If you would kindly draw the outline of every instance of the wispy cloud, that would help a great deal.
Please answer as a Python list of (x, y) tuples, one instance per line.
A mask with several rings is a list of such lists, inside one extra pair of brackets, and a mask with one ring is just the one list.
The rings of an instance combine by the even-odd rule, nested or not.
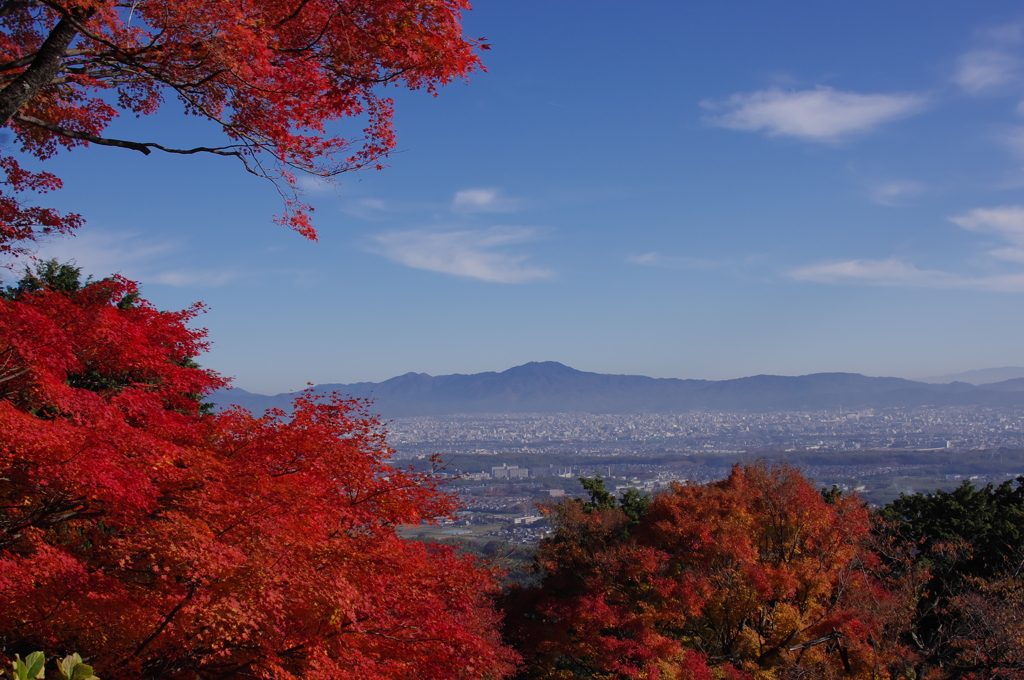
[(409, 206), (394, 203), (371, 197), (361, 197), (357, 198), (343, 199), (340, 204), (341, 211), (354, 217), (373, 222), (378, 222), (388, 219), (392, 214), (411, 211)]
[(365, 220), (378, 221), (402, 214), (429, 213), (435, 214), (446, 210), (462, 216), (483, 213), (511, 213), (520, 210), (528, 203), (524, 200), (507, 196), (501, 188), (489, 187), (480, 187), (457, 190), (448, 202), (434, 202), (386, 200), (370, 197), (354, 198), (342, 202), (342, 211)]
[(415, 268), (501, 283), (521, 283), (552, 278), (553, 274), (551, 270), (526, 264), (527, 256), (506, 252), (506, 246), (537, 240), (536, 230), (530, 228), (510, 227), (495, 227), (482, 230), (456, 230), (452, 231), (416, 230), (388, 232), (374, 236), (371, 250), (401, 264)]
[(519, 209), (522, 205), (521, 201), (505, 196), (501, 190), (496, 188), (470, 188), (455, 192), (451, 206), (454, 211), (459, 212), (512, 212)]
[(977, 50), (965, 53), (957, 61), (957, 65), (952, 78), (954, 83), (971, 95), (978, 95), (1001, 90), (1007, 85), (1018, 81), (1022, 65), (1021, 59), (1016, 55), (1004, 50), (991, 49), (987, 50)]
[(364, 208), (382, 211), (387, 209), (386, 203), (382, 200), (374, 198), (362, 198), (357, 201), (358, 205)]
[(927, 185), (919, 181), (907, 180), (898, 180), (878, 184), (870, 188), (869, 195), (872, 201), (881, 205), (890, 206), (904, 205), (908, 199), (921, 194), (927, 190)]
[(979, 95), (1004, 92), (1011, 86), (1019, 87), (1024, 67), (1024, 59), (1021, 58), (1020, 45), (1024, 36), (1024, 27), (1018, 22), (988, 29), (979, 33), (980, 47), (964, 53), (957, 60), (952, 77), (953, 82), (970, 95)]
[(978, 208), (950, 218), (952, 222), (969, 231), (992, 234), (1007, 240), (1011, 245), (996, 248), (988, 251), (989, 255), (995, 259), (1013, 262), (1024, 262), (1024, 206), (1001, 206), (993, 208)]
[(209, 288), (222, 286), (239, 278), (239, 273), (232, 271), (224, 271), (205, 269), (176, 269), (156, 272), (150, 276), (142, 277), (145, 282), (161, 284), (177, 287), (188, 287)]
[(726, 262), (699, 258), (664, 255), (656, 252), (644, 253), (646, 254), (633, 255), (626, 258), (626, 262), (638, 265), (674, 269), (686, 269), (709, 270), (721, 268), (730, 265)]
[(338, 184), (334, 179), (321, 177), (313, 175), (302, 174), (297, 176), (296, 181), (298, 187), (301, 193), (311, 195), (320, 195), (333, 194), (338, 195)]
[(738, 93), (723, 102), (705, 101), (701, 105), (708, 110), (723, 112), (708, 119), (713, 125), (738, 130), (764, 132), (771, 136), (788, 136), (816, 142), (833, 142), (854, 134), (867, 132), (884, 123), (916, 114), (927, 106), (927, 98), (917, 94), (863, 94), (838, 91), (828, 87), (819, 87), (813, 90), (789, 91), (775, 88), (749, 93)]
[(908, 262), (894, 258), (885, 260), (870, 260), (862, 259), (819, 264), (792, 270), (788, 274), (793, 280), (834, 284), (853, 284), (923, 288), (956, 289), (1001, 292), (1024, 292), (1024, 273), (981, 276), (967, 276), (936, 270), (923, 270)]
[(82, 269), (84, 274), (100, 278), (116, 273), (144, 283), (168, 285), (178, 287), (215, 287), (223, 285), (238, 278), (238, 273), (228, 270), (197, 269), (190, 267), (177, 267), (173, 261), (174, 255), (180, 247), (170, 241), (147, 238), (131, 232), (121, 232), (90, 229), (74, 236), (53, 241), (40, 247), (35, 257), (42, 259), (56, 259), (62, 262), (73, 262)]
[(888, 286), (898, 285), (916, 287), (955, 287), (962, 279), (952, 274), (935, 270), (923, 270), (908, 262), (894, 258), (883, 260), (858, 259), (815, 264), (790, 271), (787, 275), (794, 280), (825, 283), (858, 283)]
[(960, 215), (953, 216), (948, 218), (954, 223), (970, 231), (995, 233), (1015, 242), (1024, 243), (1024, 206), (1001, 206), (993, 208), (977, 208)]
[[(795, 280), (821, 283), (956, 289), (1007, 292), (1024, 292), (1024, 272), (1016, 271), (996, 274), (970, 275), (931, 269), (922, 269), (904, 259), (891, 258), (883, 260), (857, 259), (820, 263), (788, 271), (788, 277)], [(967, 231), (990, 234), (998, 237), (1007, 243), (987, 251), (988, 263), (995, 267), (995, 261), (1024, 264), (1024, 205), (989, 208), (977, 208), (948, 219)]]

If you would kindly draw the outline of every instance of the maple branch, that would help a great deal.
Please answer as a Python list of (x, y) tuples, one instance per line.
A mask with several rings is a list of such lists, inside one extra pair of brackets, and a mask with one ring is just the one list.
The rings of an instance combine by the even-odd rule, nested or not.
[(26, 70), (0, 91), (0, 125), (6, 124), (17, 112), (23, 106), (36, 96), (41, 89), (50, 83), (63, 66), (63, 58), (69, 45), (78, 33), (79, 19), (87, 19), (96, 10), (78, 10), (63, 16), (47, 37)]
[(128, 141), (100, 137), (87, 133), (64, 128), (31, 116), (16, 113), (11, 116), (18, 121), (45, 129), (56, 134), (70, 138), (79, 139), (101, 145), (121, 147), (139, 151), (148, 156), (151, 152), (147, 145)]
[(189, 155), (199, 153), (209, 153), (226, 156), (241, 156), (238, 150), (228, 151), (228, 149), (238, 149), (242, 145), (231, 145), (220, 147), (197, 147), (190, 149), (183, 149), (169, 148), (157, 143), (142, 143), (110, 138), (101, 137), (84, 132), (67, 129), (28, 115), (16, 114), (12, 118), (21, 122), (43, 128), (56, 134), (100, 145), (124, 148), (135, 150), (148, 155), (155, 149), (169, 153)]
[(22, 57), (0, 65), (0, 71), (5, 71), (22, 68), (30, 64), (35, 59), (37, 52), (34, 52)]
[(230, 459), (234, 457), (237, 453), (250, 445), (252, 443), (249, 441), (244, 441), (241, 445), (236, 447), (229, 452), (226, 456), (226, 458)]
[(247, 516), (242, 517), (232, 524), (231, 524), (220, 531), (214, 534), (219, 537), (223, 535), (237, 527), (248, 520), (263, 514), (268, 510), (274, 507), (277, 503), (272, 503), (256, 511)]
[(67, 587), (50, 611), (41, 618), (34, 621), (29, 621), (21, 625), (29, 625), (42, 623), (53, 616), (57, 612), (67, 599), (71, 593), (71, 589)]
[(194, 596), (196, 589), (196, 585), (191, 585), (186, 596), (180, 601), (175, 606), (169, 613), (165, 615), (163, 620), (149, 636), (139, 644), (134, 653), (137, 656), (148, 647), (173, 619), (180, 611)]
[(0, 383), (8, 381), (16, 378), (29, 372), (29, 368), (25, 368), (12, 374), (9, 374), (0, 378)]
[[(319, 34), (312, 40), (307, 43), (304, 47), (280, 49), (275, 49), (275, 51), (285, 53), (293, 53), (297, 54), (311, 50), (318, 44), (321, 42), (330, 24), (330, 16), (327, 21), (323, 23)], [(296, 15), (301, 10), (301, 6), (295, 13)], [(307, 0), (303, 1), (303, 6), (309, 1)]]
[(286, 23), (296, 18), (306, 6), (310, 0), (301, 0), (301, 1), (293, 12), (279, 22), (276, 26), (277, 29), (279, 29)]
[[(401, 637), (371, 630), (369, 631), (359, 631), (363, 634), (372, 635), (393, 641), (402, 642), (441, 642), (446, 641), (442, 638), (433, 638)], [(383, 630), (394, 630), (398, 626)]]

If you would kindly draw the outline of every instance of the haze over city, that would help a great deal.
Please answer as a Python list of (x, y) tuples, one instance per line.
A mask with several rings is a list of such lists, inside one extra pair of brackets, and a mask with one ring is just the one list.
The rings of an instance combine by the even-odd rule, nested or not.
[[(831, 371), (920, 378), (989, 367), (1019, 365), (1024, 316), (1024, 15), (1018, 3), (815, 2), (680, 4), (486, 2), (465, 14), (467, 35), (487, 37), (486, 72), (443, 88), (439, 97), (396, 90), (398, 149), (384, 170), (342, 175), (336, 188), (306, 181), (321, 241), (313, 244), (271, 222), (282, 206), (272, 185), (242, 172), (230, 158), (158, 156), (104, 147), (58, 155), (44, 165), (66, 182), (50, 203), (88, 218), (78, 235), (43, 246), (39, 255), (73, 259), (96, 278), (119, 272), (142, 283), (144, 295), (164, 310), (204, 301), (212, 348), (200, 361), (250, 391), (275, 394), (314, 383), (379, 381), (410, 371), (440, 374), (497, 371), (530, 361), (556, 360), (591, 372), (721, 380), (763, 373), (794, 375)], [(219, 132), (168, 105), (150, 119), (123, 118), (110, 124), (109, 136), (187, 145), (218, 142)], [(358, 120), (334, 131), (360, 136)]]

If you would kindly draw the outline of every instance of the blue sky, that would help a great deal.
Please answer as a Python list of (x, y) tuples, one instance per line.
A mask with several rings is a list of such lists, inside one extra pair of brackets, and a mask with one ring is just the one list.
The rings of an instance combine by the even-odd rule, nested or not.
[[(307, 183), (321, 240), (312, 244), (269, 221), (282, 207), (274, 188), (225, 158), (163, 157), (97, 147), (65, 153), (45, 164), (66, 182), (51, 203), (88, 217), (77, 237), (48, 243), (39, 254), (75, 260), (93, 275), (120, 272), (143, 283), (145, 296), (164, 309), (205, 301), (212, 350), (202, 361), (250, 391), (273, 393), (317, 383), (380, 380), (409, 371), (437, 374), (501, 370), (530, 360), (554, 360), (595, 372), (720, 379), (760, 373), (797, 374), (827, 371), (918, 377), (1024, 363), (1024, 8), (1012, 2), (645, 2), (482, 0), (466, 17), (467, 35), (488, 37), (487, 72), (443, 89), (439, 97), (396, 91), (398, 147), (386, 170), (344, 175), (336, 188)], [(191, 145), (217, 142), (217, 130), (168, 106), (156, 117), (115, 121), (109, 136)], [(359, 130), (354, 122), (336, 127), (341, 135)]]

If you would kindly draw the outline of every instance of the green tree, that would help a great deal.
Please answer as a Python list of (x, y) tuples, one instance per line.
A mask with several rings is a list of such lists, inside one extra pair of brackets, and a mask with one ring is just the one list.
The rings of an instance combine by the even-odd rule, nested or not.
[[(932, 566), (955, 572), (956, 577), (990, 577), (1016, 566), (1024, 555), (1024, 476), (996, 486), (990, 484), (978, 489), (968, 480), (951, 492), (938, 490), (933, 493), (904, 494), (881, 510), (884, 519), (898, 523), (900, 535), (906, 540), (920, 546), (922, 558)], [(966, 551), (937, 550), (938, 546), (968, 542), (971, 548)]]
[(589, 510), (606, 509), (614, 508), (616, 505), (616, 500), (614, 495), (606, 489), (602, 476), (599, 474), (592, 478), (582, 477), (579, 480), (585, 491), (587, 491), (590, 497), (590, 501), (585, 503), (585, 507)]
[(905, 636), (908, 646), (917, 651), (916, 670), (918, 677), (955, 678), (1019, 677), (1024, 668), (1024, 627), (1017, 612), (1024, 595), (1024, 582), (1019, 578), (1024, 559), (1024, 476), (995, 486), (990, 484), (978, 489), (967, 480), (954, 490), (902, 495), (879, 512), (875, 532), (891, 544), (912, 548), (902, 567), (904, 579), (913, 579), (915, 574), (925, 576), (924, 586), (918, 594), (914, 618)]

